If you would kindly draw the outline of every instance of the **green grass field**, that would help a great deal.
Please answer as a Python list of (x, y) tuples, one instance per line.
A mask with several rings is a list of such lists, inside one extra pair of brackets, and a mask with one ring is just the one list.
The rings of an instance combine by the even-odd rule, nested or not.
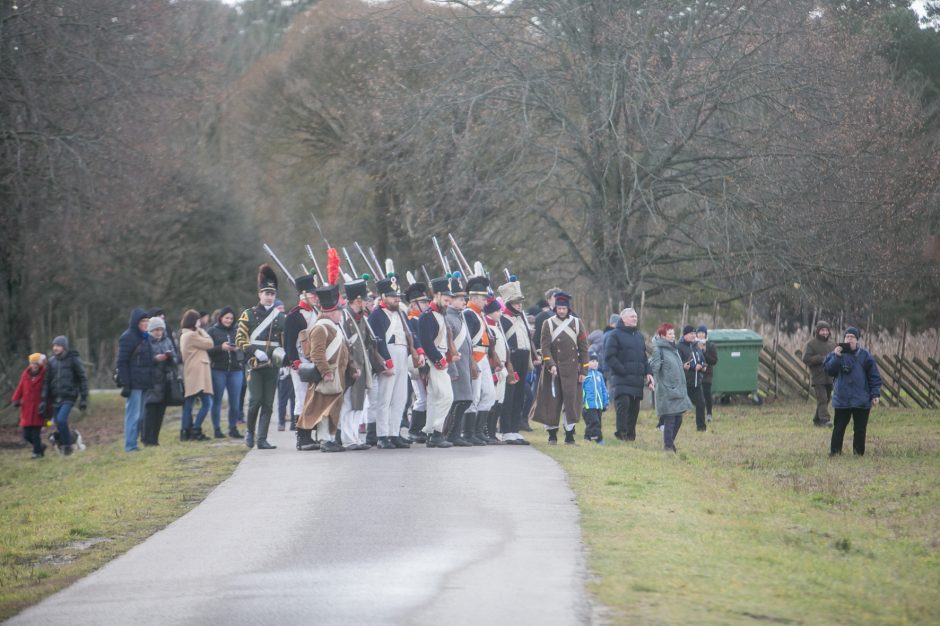
[(846, 457), (828, 458), (830, 431), (811, 427), (809, 405), (779, 405), (716, 407), (716, 420), (705, 434), (695, 432), (694, 416), (687, 415), (677, 442), (678, 455), (661, 452), (662, 440), (651, 411), (641, 412), (637, 443), (615, 441), (613, 411), (604, 415), (606, 447), (584, 442), (579, 424), (577, 447), (544, 445), (544, 431), (538, 428), (530, 439), (564, 466), (578, 499), (592, 580), (588, 587), (609, 611), (608, 619), (615, 624), (932, 624), (940, 621), (940, 418), (926, 411), (875, 408), (870, 421), (866, 457), (851, 456), (851, 425), (846, 438)]
[(76, 428), (92, 440), (85, 451), (66, 458), (47, 450), (46, 459), (30, 460), (28, 448), (0, 448), (0, 621), (94, 570), (184, 514), (204, 498), (212, 488), (230, 475), (247, 450), (240, 442), (229, 440), (185, 444), (178, 442), (178, 423), (164, 425), (160, 446), (131, 454), (124, 453), (121, 432), (123, 421), (121, 398), (114, 394), (92, 395), (92, 413), (73, 423)]

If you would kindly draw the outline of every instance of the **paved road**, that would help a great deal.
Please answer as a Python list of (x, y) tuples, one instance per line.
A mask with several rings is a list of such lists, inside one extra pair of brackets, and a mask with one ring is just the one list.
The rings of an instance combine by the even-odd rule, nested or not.
[(251, 451), (231, 476), (194, 510), (106, 566), (13, 619), (10, 624), (281, 624), (461, 624), (562, 625), (590, 623), (592, 611), (584, 590), (585, 578), (577, 508), (559, 465), (533, 449), (514, 446), (442, 450), (375, 450), (334, 454), (295, 452), (291, 432), (274, 435), (277, 451)]

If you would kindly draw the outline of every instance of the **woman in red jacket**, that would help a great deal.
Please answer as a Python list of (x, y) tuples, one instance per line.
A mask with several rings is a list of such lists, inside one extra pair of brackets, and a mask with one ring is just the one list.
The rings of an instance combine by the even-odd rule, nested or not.
[(18, 385), (12, 397), (14, 405), (20, 408), (20, 424), (23, 429), (23, 438), (33, 445), (32, 459), (42, 458), (47, 446), (41, 442), (41, 431), (44, 421), (44, 416), (40, 415), (39, 409), (42, 398), (42, 390), (46, 373), (46, 368), (43, 355), (38, 352), (29, 356), (29, 366), (23, 371)]

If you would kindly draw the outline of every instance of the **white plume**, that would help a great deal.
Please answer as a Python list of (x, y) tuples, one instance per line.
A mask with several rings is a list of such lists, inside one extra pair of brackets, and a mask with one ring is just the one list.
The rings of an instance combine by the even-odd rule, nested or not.
[(480, 261), (476, 261), (473, 268), (475, 276), (484, 276), (485, 272), (483, 264)]
[(409, 284), (409, 285), (413, 284), (417, 282), (413, 274), (410, 270), (406, 272), (406, 278)]
[(394, 267), (393, 261), (389, 258), (385, 258), (385, 274), (387, 275), (395, 272)]

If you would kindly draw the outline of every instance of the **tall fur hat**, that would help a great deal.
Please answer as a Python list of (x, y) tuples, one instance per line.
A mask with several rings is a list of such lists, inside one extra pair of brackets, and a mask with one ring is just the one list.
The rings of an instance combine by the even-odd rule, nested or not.
[(276, 293), (278, 289), (278, 279), (276, 274), (271, 266), (267, 264), (261, 264), (258, 269), (258, 276), (257, 280), (258, 284), (258, 291), (272, 291)]
[(514, 275), (511, 275), (508, 282), (498, 287), (497, 291), (504, 302), (509, 303), (522, 301), (524, 298), (518, 278)]

